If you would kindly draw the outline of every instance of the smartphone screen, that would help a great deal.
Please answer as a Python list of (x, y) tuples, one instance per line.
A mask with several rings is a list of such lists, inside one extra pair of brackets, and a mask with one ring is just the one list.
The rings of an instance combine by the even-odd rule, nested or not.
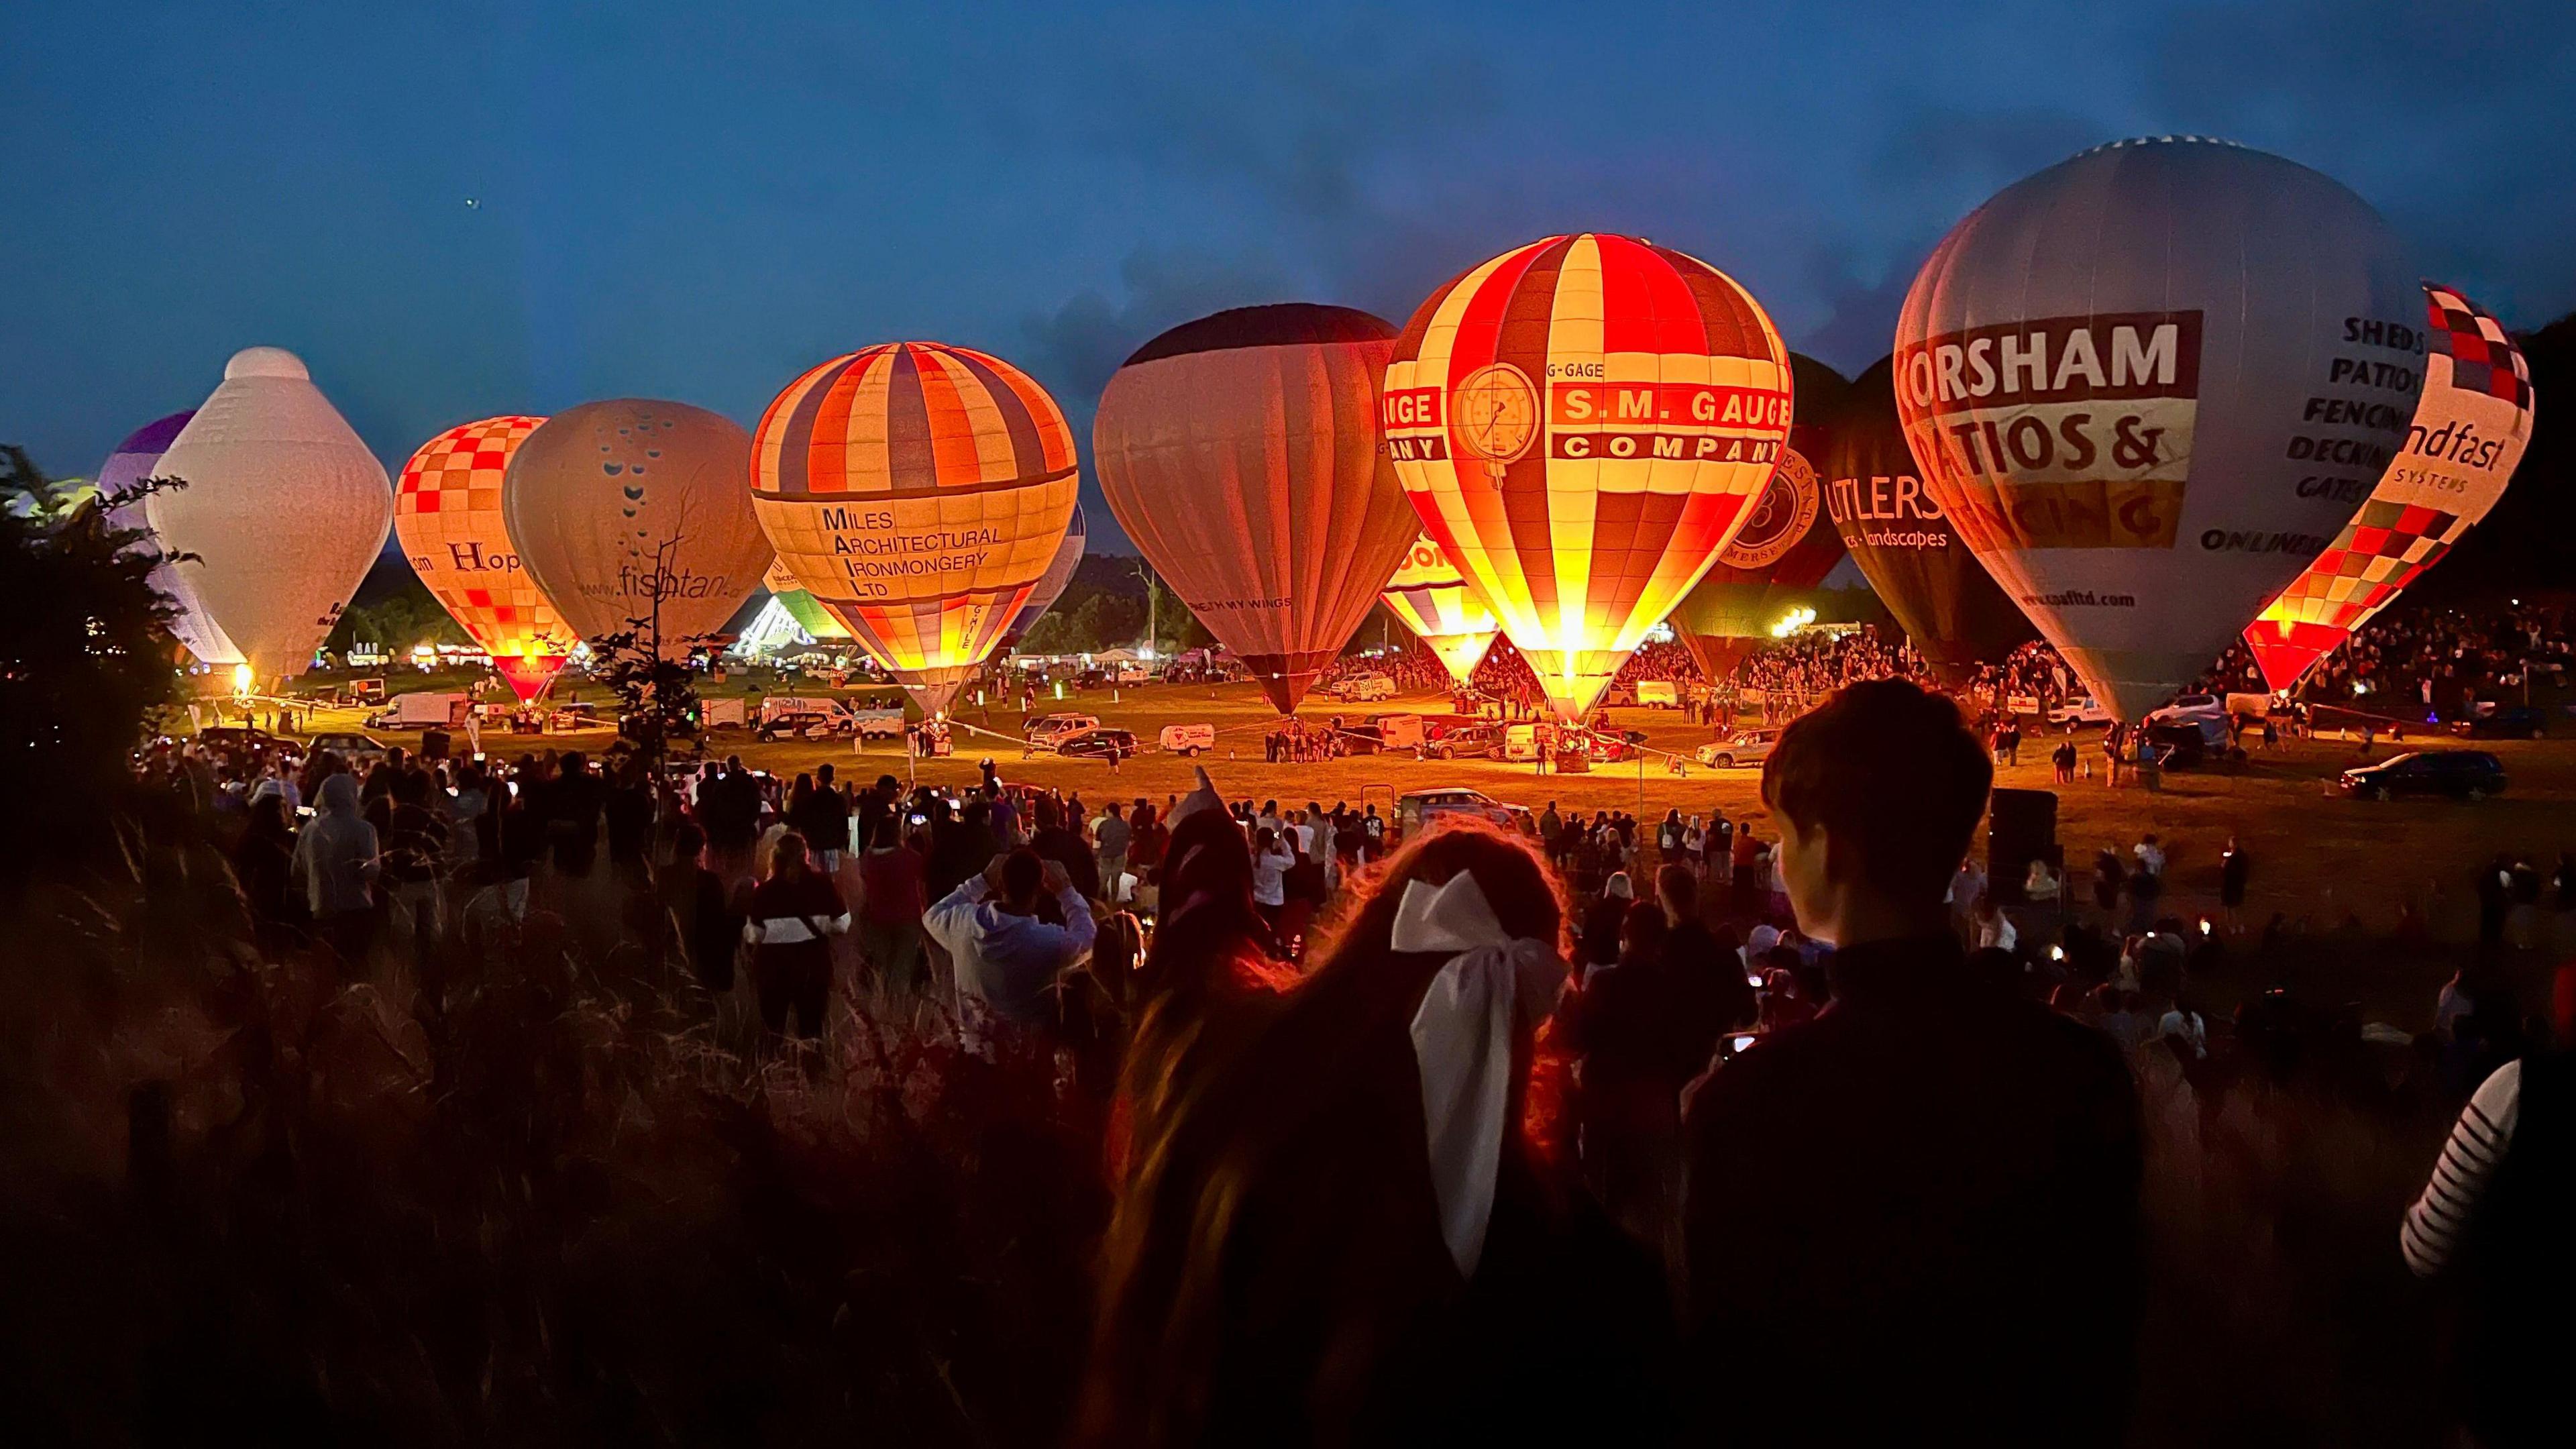
[(1732, 1047), (1734, 1051), (1741, 1052), (1747, 1049), (1759, 1039), (1754, 1036), (1747, 1035), (1734, 1037), (1732, 1041)]

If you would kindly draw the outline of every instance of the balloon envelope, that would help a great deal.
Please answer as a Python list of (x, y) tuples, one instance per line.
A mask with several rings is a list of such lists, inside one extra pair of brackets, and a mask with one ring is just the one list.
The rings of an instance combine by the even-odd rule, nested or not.
[(1458, 685), (1466, 686), (1497, 634), (1498, 626), (1492, 611), (1476, 599), (1457, 567), (1448, 559), (1428, 533), (1419, 535), (1382, 593), (1381, 600), (1395, 616), (1430, 647)]
[(763, 583), (798, 627), (815, 640), (845, 640), (851, 637), (848, 631), (795, 577), (781, 562), (774, 560), (764, 576)]
[(1094, 423), (1095, 460), (1112, 513), (1157, 572), (1218, 640), (1242, 660), (1279, 711), (1290, 712), (1360, 624), (1419, 530), (1381, 448), (1374, 406), (1395, 333), (1383, 320), (1351, 309), (1306, 303), (1232, 309), (1173, 329), (1147, 343), (1109, 380)]
[(523, 703), (536, 698), (560, 671), (577, 639), (521, 563), (503, 519), (502, 496), (509, 461), (545, 418), (509, 414), (464, 424), (440, 433), (412, 454), (396, 484), (395, 532), (406, 557), (426, 587), (491, 658), (494, 667)]
[[(175, 611), (167, 622), (172, 634), (202, 661), (211, 664), (240, 664), (242, 658), (212, 619), (194, 588), (192, 577), (165, 559), (154, 567), (147, 582), (170, 601)], [(194, 413), (193, 409), (169, 415), (144, 426), (120, 442), (98, 471), (97, 486), (101, 496), (110, 496), (157, 474), (160, 460)], [(138, 499), (111, 510), (106, 521), (113, 529), (151, 531), (144, 499)]]
[(2382, 476), (2368, 501), (2320, 556), (2265, 609), (2244, 634), (2271, 688), (2283, 692), (2441, 558), (2501, 497), (2532, 435), (2533, 397), (2527, 360), (2497, 320), (2453, 289), (2427, 284), (2426, 381), (2403, 449)]
[(1896, 400), (1926, 486), (1972, 548), (2106, 706), (2134, 720), (2182, 689), (2345, 526), (2403, 440), (2421, 387), (2422, 296), (2398, 238), (2365, 202), (2329, 178), (2275, 156), (2193, 137), (2122, 142), (2084, 153), (2007, 188), (1953, 228), (1916, 277), (1896, 333)]
[(145, 502), (146, 516), (165, 551), (197, 556), (170, 566), (221, 632), (220, 640), (184, 640), (235, 655), (260, 682), (302, 673), (371, 566), (391, 527), (392, 495), (384, 468), (312, 382), (302, 361), (283, 349), (254, 347), (236, 354), (227, 364), (224, 380), (174, 439), (155, 470), (189, 485), (153, 494)]
[(1087, 523), (1082, 509), (1077, 502), (1063, 541), (1046, 571), (1032, 588), (1027, 601), (1016, 614), (1005, 632), (1005, 639), (1015, 639), (1023, 635), (1059, 599), (1071, 580), (1085, 554), (1087, 539)]
[(1949, 517), (1924, 489), (1896, 409), (1890, 359), (1861, 372), (1836, 415), (1822, 463), (1826, 509), (1854, 561), (1909, 641), (1939, 678), (1954, 685), (1965, 681), (1981, 662), (2000, 660), (2015, 647), (2037, 636), (2030, 622), (1959, 536)]
[(585, 640), (635, 629), (658, 612), (659, 656), (676, 660), (718, 633), (759, 583), (773, 556), (741, 486), (749, 463), (750, 435), (720, 414), (676, 402), (623, 399), (582, 404), (551, 417), (523, 441), (507, 467), (502, 503), (507, 535), (525, 568), (576, 635)]
[(771, 403), (758, 429), (751, 474), (751, 503), (785, 566), (930, 713), (938, 714), (991, 651), (1063, 544), (1079, 481), (1071, 432), (1056, 404), (1034, 381), (998, 357), (935, 343), (897, 341), (836, 358), (799, 377)]
[(1405, 489), (1428, 528), (1529, 661), (1560, 718), (1585, 713), (1627, 657), (1718, 557), (1779, 460), (1790, 430), (1793, 388), (1787, 351), (1762, 308), (1733, 280), (1688, 255), (1621, 236), (1584, 234), (1544, 238), (1474, 267), (1434, 293), (1408, 323), (1387, 371), (1382, 408), (1389, 448)]

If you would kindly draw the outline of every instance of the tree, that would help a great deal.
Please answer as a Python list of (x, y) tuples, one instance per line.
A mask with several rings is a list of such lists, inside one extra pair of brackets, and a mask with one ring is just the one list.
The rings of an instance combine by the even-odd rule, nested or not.
[(175, 698), (177, 677), (167, 625), (174, 607), (147, 582), (161, 556), (140, 531), (110, 526), (111, 511), (158, 490), (185, 486), (177, 479), (151, 478), (113, 496), (79, 493), (54, 484), (15, 446), (0, 447), (0, 592), (0, 780), (0, 798), (8, 799), (16, 825), (0, 834), (0, 876), (22, 878), (16, 857), (63, 843), (65, 833), (101, 821), (101, 802), (119, 796), (131, 779), (129, 761)]
[[(628, 619), (628, 628), (588, 640), (590, 677), (604, 684), (618, 700), (621, 735), (633, 742), (639, 752), (659, 767), (673, 737), (691, 737), (697, 734), (700, 704), (688, 655), (710, 642), (701, 638), (665, 640), (661, 622), (661, 602), (665, 581), (677, 577), (669, 564), (681, 540), (676, 532), (657, 546), (645, 613)], [(672, 657), (668, 645), (678, 645), (677, 658)]]

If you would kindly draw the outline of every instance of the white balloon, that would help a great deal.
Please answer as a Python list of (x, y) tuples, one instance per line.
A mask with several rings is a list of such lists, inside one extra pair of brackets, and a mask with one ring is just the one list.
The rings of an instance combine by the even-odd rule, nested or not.
[(2337, 536), (2404, 441), (2423, 381), (2424, 302), (2404, 246), (2370, 206), (2332, 179), (2283, 159), (2220, 141), (2166, 137), (2099, 147), (2010, 186), (1953, 228), (1914, 281), (1897, 329), (1895, 391), (1911, 449), (1937, 502), (1982, 563), (2102, 700), (2130, 720), (2159, 705), (2210, 665), (2263, 606)]
[(312, 382), (301, 360), (283, 349), (255, 346), (234, 355), (223, 381), (180, 432), (154, 470), (189, 486), (153, 494), (145, 502), (146, 518), (166, 552), (196, 555), (169, 566), (219, 632), (213, 638), (182, 638), (209, 663), (245, 662), (262, 682), (302, 673), (379, 553), (392, 522), (393, 500), (387, 471)]

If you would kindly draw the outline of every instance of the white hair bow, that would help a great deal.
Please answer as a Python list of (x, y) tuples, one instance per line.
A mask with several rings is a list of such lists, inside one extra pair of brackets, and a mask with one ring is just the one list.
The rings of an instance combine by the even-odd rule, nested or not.
[(1439, 887), (1417, 879), (1406, 884), (1390, 934), (1390, 949), (1407, 953), (1453, 952), (1427, 989), (1410, 1026), (1420, 1079), (1429, 1159), (1444, 1242), (1462, 1276), (1471, 1276), (1481, 1258), (1496, 1189), (1510, 1098), (1512, 1044), (1516, 1026), (1538, 1022), (1550, 1009), (1566, 968), (1548, 943), (1509, 936), (1470, 872), (1462, 871)]

